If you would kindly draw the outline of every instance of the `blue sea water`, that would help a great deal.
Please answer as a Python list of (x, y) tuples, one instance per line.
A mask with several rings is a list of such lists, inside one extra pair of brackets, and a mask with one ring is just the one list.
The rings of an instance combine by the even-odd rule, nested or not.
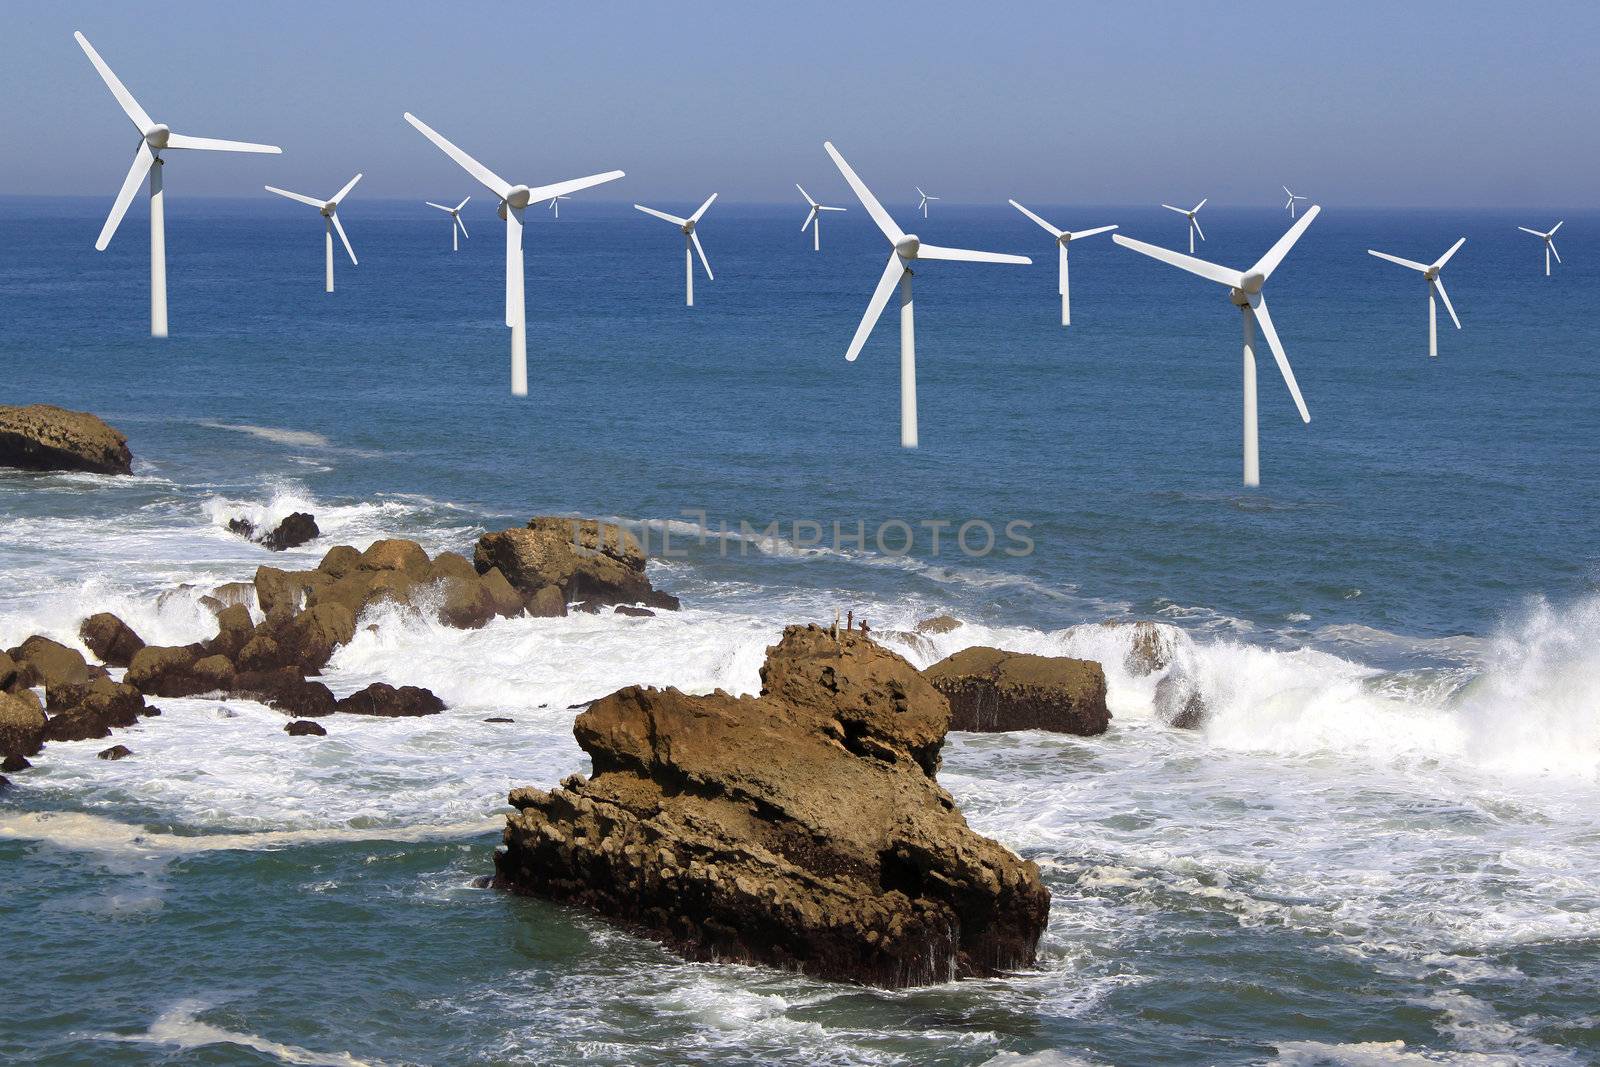
[[(466, 635), (397, 616), (359, 637), (333, 664), (336, 689), (376, 678), (433, 686), (453, 707), (437, 721), (339, 725), (313, 750), (281, 735), (281, 715), (247, 702), (185, 700), (121, 738), (137, 757), (101, 763), (95, 742), (51, 746), (5, 795), (0, 824), (10, 971), (31, 996), (0, 1006), (0, 1052), (58, 1062), (1149, 1063), (1590, 1062), (1600, 1048), (1600, 815), (1600, 552), (1597, 215), (1570, 214), (1557, 240), (1567, 261), (1547, 280), (1538, 241), (1514, 228), (1556, 221), (1490, 212), (1325, 210), (1265, 289), (1313, 418), (1302, 425), (1270, 359), (1260, 360), (1262, 488), (1240, 488), (1240, 322), (1223, 289), (1093, 237), (1072, 249), (1073, 327), (1061, 328), (1050, 238), (1007, 206), (940, 205), (909, 228), (931, 243), (1033, 254), (1033, 267), (924, 263), (915, 276), (922, 448), (899, 449), (898, 350), (892, 310), (854, 365), (842, 356), (889, 249), (859, 208), (826, 218), (820, 254), (799, 231), (804, 205), (715, 204), (699, 229), (717, 279), (696, 278), (696, 308), (684, 309), (681, 236), (623, 204), (574, 199), (559, 219), (527, 212), (529, 398), (509, 396), (501, 227), (477, 198), (464, 215), (472, 237), (452, 255), (446, 218), (420, 204), (352, 198), (340, 213), (362, 263), (336, 262), (338, 292), (322, 293), (322, 222), (300, 205), (185, 198), (176, 172), (167, 177), (171, 339), (148, 338), (146, 219), (137, 205), (107, 253), (93, 251), (104, 201), (0, 198), (1, 401), (91, 409), (125, 431), (137, 457), (134, 479), (0, 474), (0, 647), (40, 631), (70, 642), (84, 614), (116, 609), (152, 641), (205, 637), (204, 590), (248, 575), (267, 554), (224, 533), (228, 517), (314, 510), (332, 542), (410, 536), (437, 550), (545, 512), (653, 521), (673, 539), (652, 577), (686, 601), (680, 617), (508, 621)], [(1117, 720), (1104, 738), (952, 735), (941, 777), (977, 828), (1041, 863), (1056, 899), (1039, 969), (1013, 979), (891, 994), (829, 986), (759, 970), (688, 965), (580, 914), (481, 891), (506, 790), (587, 769), (570, 735), (572, 705), (631, 682), (754, 691), (761, 652), (783, 626), (853, 607), (890, 631), (943, 611), (968, 622), (948, 636), (895, 646), (921, 665), (974, 643), (1102, 659)], [(1198, 733), (1163, 725), (1155, 685), (1124, 662), (1134, 619), (1168, 623), (1175, 665), (1204, 694), (1213, 716)], [(1210, 205), (1198, 255), (1244, 269), (1288, 226), (1284, 212)], [(1115, 221), (1128, 236), (1182, 248), (1184, 220), (1158, 208), (1028, 206), (1074, 230)], [(1427, 358), (1426, 292), (1419, 276), (1364, 254), (1369, 247), (1425, 262), (1469, 238), (1443, 274), (1464, 329), (1440, 313), (1440, 358)], [(997, 530), (996, 551), (969, 555), (949, 542), (969, 519)], [(878, 550), (873, 532), (898, 520), (918, 532), (909, 556)], [(1032, 552), (1008, 555), (1007, 523), (1023, 524)], [(714, 536), (743, 522), (781, 543)], [(950, 523), (936, 557), (924, 523)]]

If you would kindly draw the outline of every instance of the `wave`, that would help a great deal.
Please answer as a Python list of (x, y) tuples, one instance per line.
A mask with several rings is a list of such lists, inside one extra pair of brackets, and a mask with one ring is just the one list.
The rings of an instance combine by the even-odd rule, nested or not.
[(298, 846), (376, 841), (411, 843), (442, 839), (448, 840), (475, 837), (501, 829), (503, 820), (490, 818), (444, 824), (379, 827), (314, 828), (233, 833), (176, 834), (81, 812), (11, 812), (0, 815), (0, 839), (36, 841), (72, 851), (115, 853), (136, 856), (175, 856), (221, 851), (264, 851)]
[(204, 421), (199, 424), (209, 428), (227, 430), (245, 434), (274, 443), (298, 447), (331, 448), (331, 442), (326, 436), (314, 432), (238, 423), (228, 423), (213, 421)]
[(322, 1053), (275, 1041), (256, 1035), (227, 1029), (200, 1021), (198, 1014), (214, 1005), (202, 1000), (189, 999), (178, 1002), (155, 1019), (147, 1031), (138, 1034), (126, 1035), (108, 1033), (96, 1035), (103, 1040), (168, 1046), (187, 1051), (214, 1045), (235, 1045), (269, 1056), (283, 1063), (316, 1067), (377, 1067), (377, 1061), (358, 1059), (346, 1052)]

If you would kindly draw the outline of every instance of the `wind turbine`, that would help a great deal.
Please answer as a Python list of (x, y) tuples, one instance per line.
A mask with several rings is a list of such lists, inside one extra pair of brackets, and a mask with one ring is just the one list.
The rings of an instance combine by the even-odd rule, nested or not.
[(271, 193), (318, 208), (325, 221), (326, 293), (334, 293), (334, 256), (333, 235), (336, 230), (354, 266), (358, 264), (357, 258), (337, 215), (337, 207), (363, 177), (359, 172), (333, 197), (324, 201), (268, 185), (263, 187)]
[(527, 391), (526, 325), (523, 248), (522, 243), (523, 213), (528, 204), (579, 191), (624, 177), (624, 171), (617, 170), (532, 188), (524, 184), (510, 184), (407, 111), (403, 118), (500, 199), (499, 215), (506, 223), (506, 289), (505, 322), (511, 330), (511, 393), (523, 397)]
[(919, 187), (914, 187), (920, 198), (919, 207), (925, 219), (928, 218), (928, 206), (930, 202), (939, 200), (942, 198), (928, 195)]
[(1116, 230), (1116, 224), (1075, 232), (1058, 229), (1013, 199), (1008, 202), (1023, 214), (1055, 237), (1058, 247), (1059, 269), (1059, 282), (1058, 287), (1062, 303), (1062, 326), (1070, 326), (1070, 308), (1068, 270), (1068, 247), (1071, 241)]
[(1544, 243), (1545, 259), (1545, 274), (1547, 278), (1551, 275), (1551, 256), (1554, 255), (1557, 263), (1561, 262), (1559, 254), (1556, 250), (1553, 241), (1553, 236), (1560, 228), (1564, 224), (1564, 220), (1557, 223), (1549, 232), (1542, 232), (1526, 227), (1519, 226), (1518, 229), (1524, 232), (1541, 238)]
[(844, 212), (847, 208), (827, 206), (820, 204), (811, 198), (805, 190), (796, 182), (796, 187), (808, 204), (810, 209), (801, 227), (802, 233), (808, 227), (813, 228), (814, 251), (820, 251), (820, 213), (825, 211), (834, 212)]
[(128, 117), (139, 131), (141, 139), (130, 167), (96, 243), (96, 250), (103, 251), (109, 244), (147, 171), (149, 176), (151, 275), (151, 335), (161, 339), (168, 335), (164, 225), (163, 150), (176, 149), (281, 154), (281, 148), (275, 146), (174, 134), (167, 125), (153, 121), (81, 32), (74, 31), (74, 37)]
[(1259, 325), (1303, 421), (1309, 423), (1310, 417), (1293, 372), (1274, 327), (1262, 289), (1267, 280), (1320, 212), (1320, 206), (1314, 205), (1247, 271), (1240, 272), (1116, 234), (1112, 238), (1118, 244), (1229, 287), (1229, 299), (1243, 314), (1243, 483), (1249, 487), (1259, 486), (1259, 469), (1255, 327)]
[(1033, 261), (1023, 256), (941, 247), (922, 243), (916, 235), (903, 232), (882, 205), (830, 142), (824, 142), (824, 147), (860, 200), (864, 208), (892, 246), (887, 264), (846, 353), (847, 362), (856, 360), (873, 328), (881, 316), (897, 284), (900, 292), (901, 445), (906, 448), (918, 448), (918, 427), (916, 393), (914, 317), (912, 294), (913, 263), (923, 259), (1018, 264), (1027, 265)]
[(1293, 219), (1296, 214), (1296, 201), (1309, 198), (1303, 195), (1293, 194), (1286, 185), (1282, 187), (1288, 198), (1285, 206)]
[(714, 192), (689, 218), (681, 218), (638, 204), (634, 205), (637, 210), (679, 226), (685, 237), (686, 305), (693, 308), (693, 268), (694, 254), (697, 252), (709, 280), (715, 280), (696, 230), (699, 221), (719, 195)]
[(1465, 242), (1466, 238), (1462, 237), (1445, 253), (1431, 264), (1423, 264), (1369, 249), (1369, 254), (1423, 273), (1428, 285), (1429, 333), (1429, 357), (1437, 357), (1436, 296), (1443, 301), (1457, 329), (1461, 329), (1460, 321), (1453, 308), (1440, 275), (1441, 270)]
[(1192, 209), (1187, 210), (1164, 203), (1161, 205), (1167, 209), (1186, 216), (1189, 224), (1189, 254), (1193, 255), (1195, 248), (1194, 236), (1198, 233), (1202, 241), (1207, 240), (1198, 222), (1197, 215), (1209, 198), (1204, 198)]
[(561, 195), (550, 199), (547, 204), (548, 209), (552, 211), (555, 219), (559, 219), (559, 201), (571, 199), (571, 196)]
[(452, 217), (452, 251), (459, 251), (459, 238), (469, 236), (460, 217), (460, 212), (472, 197), (468, 196), (454, 208), (430, 201), (425, 203), (429, 206), (445, 212)]

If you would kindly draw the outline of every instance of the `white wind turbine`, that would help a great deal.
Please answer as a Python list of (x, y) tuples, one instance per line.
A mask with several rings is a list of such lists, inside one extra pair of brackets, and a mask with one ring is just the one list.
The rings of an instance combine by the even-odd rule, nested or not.
[(1068, 247), (1071, 241), (1116, 230), (1116, 224), (1075, 232), (1058, 229), (1013, 199), (1008, 202), (1023, 214), (1055, 237), (1058, 247), (1059, 269), (1059, 280), (1058, 287), (1062, 303), (1062, 326), (1070, 326), (1070, 309), (1068, 263)]
[(824, 142), (824, 147), (860, 200), (868, 214), (892, 245), (887, 264), (846, 353), (847, 361), (856, 360), (869, 335), (881, 316), (896, 286), (900, 289), (901, 445), (907, 448), (919, 447), (916, 391), (914, 316), (912, 294), (913, 263), (923, 259), (1030, 265), (1031, 259), (1023, 256), (948, 248), (921, 243), (918, 237), (901, 230), (886, 210), (830, 142)]
[(559, 219), (559, 202), (563, 200), (568, 200), (572, 197), (564, 195), (559, 195), (550, 199), (547, 203), (547, 208), (552, 211), (555, 219)]
[(1287, 186), (1282, 186), (1287, 198), (1285, 206), (1293, 219), (1296, 214), (1296, 201), (1300, 200), (1309, 199), (1306, 196), (1292, 193)]
[(820, 251), (820, 212), (844, 212), (845, 208), (822, 205), (811, 198), (803, 188), (796, 182), (796, 187), (809, 205), (809, 210), (801, 229), (803, 233), (807, 227), (813, 228), (814, 251)]
[(1431, 264), (1424, 264), (1369, 249), (1371, 255), (1423, 273), (1428, 285), (1429, 335), (1429, 357), (1437, 357), (1437, 352), (1436, 297), (1443, 301), (1457, 329), (1461, 330), (1461, 324), (1445, 289), (1440, 273), (1445, 264), (1451, 259), (1467, 239), (1463, 236), (1445, 253)]
[(1207, 240), (1198, 222), (1197, 215), (1209, 198), (1204, 198), (1192, 209), (1184, 209), (1165, 203), (1160, 205), (1169, 210), (1186, 216), (1189, 224), (1189, 253), (1193, 255), (1195, 248), (1195, 236), (1197, 232), (1202, 241)]
[(471, 198), (469, 195), (454, 208), (444, 205), (429, 201), (424, 204), (445, 212), (452, 217), (452, 251), (459, 251), (459, 237), (470, 237), (460, 217), (461, 211)]
[(928, 218), (928, 206), (930, 202), (942, 199), (936, 196), (931, 196), (923, 191), (920, 187), (914, 187), (920, 198), (919, 207), (925, 219)]
[(175, 134), (165, 125), (152, 120), (80, 31), (74, 31), (75, 38), (125, 113), (139, 131), (141, 139), (130, 167), (96, 243), (96, 249), (103, 251), (109, 244), (147, 171), (149, 176), (151, 275), (151, 335), (160, 338), (168, 336), (164, 225), (163, 160), (160, 153), (170, 149), (180, 149), (281, 154), (281, 147)]
[(326, 293), (334, 293), (334, 256), (333, 235), (336, 230), (354, 266), (358, 264), (357, 257), (337, 215), (337, 207), (362, 178), (363, 174), (359, 173), (331, 198), (324, 201), (268, 185), (263, 187), (269, 192), (319, 209), (325, 220), (325, 239)]
[(638, 204), (634, 205), (637, 210), (674, 224), (680, 228), (685, 237), (686, 306), (693, 307), (693, 268), (694, 254), (697, 252), (709, 280), (715, 280), (697, 232), (697, 224), (719, 195), (714, 192), (690, 217), (682, 218)]
[(1564, 223), (1562, 219), (1550, 231), (1544, 232), (1525, 227), (1519, 226), (1518, 229), (1524, 232), (1541, 238), (1544, 244), (1545, 260), (1545, 274), (1547, 278), (1551, 275), (1551, 256), (1554, 255), (1557, 263), (1561, 263), (1560, 257), (1554, 246), (1553, 237)]
[(1262, 289), (1267, 280), (1320, 212), (1320, 206), (1313, 205), (1248, 271), (1240, 272), (1116, 234), (1112, 238), (1119, 244), (1228, 287), (1230, 301), (1241, 310), (1243, 323), (1243, 483), (1251, 488), (1259, 485), (1259, 469), (1255, 327), (1259, 325), (1303, 421), (1309, 423), (1310, 417), (1293, 372), (1273, 324)]
[(579, 191), (624, 177), (624, 171), (617, 170), (532, 188), (522, 183), (513, 186), (407, 111), (403, 118), (500, 199), (499, 215), (506, 223), (506, 288), (505, 321), (511, 332), (511, 393), (519, 397), (527, 394), (526, 320), (522, 235), (524, 210), (531, 203)]

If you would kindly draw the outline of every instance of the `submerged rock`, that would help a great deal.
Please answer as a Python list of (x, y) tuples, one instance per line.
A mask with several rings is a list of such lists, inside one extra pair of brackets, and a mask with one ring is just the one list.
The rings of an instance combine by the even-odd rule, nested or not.
[(79, 471), (108, 474), (131, 474), (131, 455), (124, 435), (94, 415), (45, 404), (24, 406), (0, 405), (0, 466), (39, 471)]
[(11, 754), (4, 757), (0, 762), (0, 772), (15, 773), (32, 767), (31, 762), (20, 754)]
[(337, 710), (342, 713), (382, 717), (412, 717), (436, 714), (444, 710), (446, 704), (428, 689), (412, 686), (397, 687), (381, 682), (376, 682), (337, 702)]
[(947, 614), (942, 614), (919, 621), (914, 628), (917, 633), (938, 635), (950, 632), (964, 625), (962, 621)]
[(133, 755), (133, 752), (125, 746), (119, 744), (98, 752), (96, 757), (103, 760), (113, 761), (123, 759)]
[(1205, 725), (1211, 712), (1196, 679), (1186, 671), (1175, 668), (1157, 682), (1153, 696), (1153, 703), (1156, 717), (1168, 726), (1181, 729), (1199, 729)]
[(242, 517), (231, 518), (227, 524), (227, 529), (234, 534), (263, 546), (272, 551), (284, 551), (307, 543), (319, 536), (320, 532), (313, 515), (303, 512), (294, 512), (282, 520), (276, 527), (263, 533), (253, 522)]
[(824, 978), (898, 987), (992, 975), (1033, 963), (1050, 901), (1036, 866), (972, 831), (934, 777), (950, 715), (946, 701), (909, 663), (858, 634), (837, 638), (814, 626), (788, 628), (766, 656), (761, 697), (701, 696), (631, 686), (596, 702), (576, 720), (574, 735), (593, 761), (594, 778), (571, 777), (557, 790), (515, 789), (502, 852), (496, 855), (497, 886), (578, 904), (660, 939), (692, 959), (764, 963)]
[(326, 736), (326, 729), (314, 721), (303, 719), (296, 719), (284, 725), (284, 732), (291, 736)]
[(949, 699), (952, 711), (951, 729), (986, 732), (1036, 729), (1087, 736), (1105, 733), (1111, 717), (1106, 702), (1107, 687), (1102, 667), (1093, 661), (1008, 652), (979, 646), (963, 650), (933, 665), (924, 672), (929, 681)]
[(80, 624), (79, 637), (94, 655), (109, 666), (127, 667), (136, 653), (146, 645), (137, 633), (115, 614), (103, 612), (88, 617)]
[[(621, 526), (591, 520), (545, 516), (532, 518), (526, 527), (485, 534), (478, 540), (473, 561), (480, 574), (497, 568), (511, 585), (520, 591), (536, 615), (564, 614), (567, 602), (593, 608), (623, 604), (675, 610), (680, 606), (677, 597), (655, 590), (645, 575), (646, 557), (638, 541)], [(554, 611), (557, 596), (562, 610)]]

